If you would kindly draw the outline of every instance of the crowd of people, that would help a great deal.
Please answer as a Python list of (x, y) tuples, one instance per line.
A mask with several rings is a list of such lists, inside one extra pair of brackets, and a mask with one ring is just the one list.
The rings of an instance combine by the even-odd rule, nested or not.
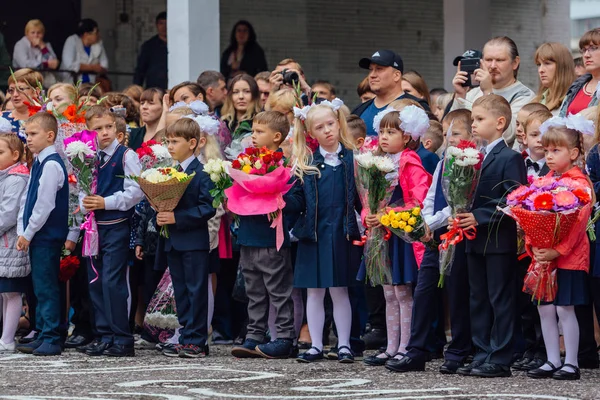
[[(526, 371), (531, 378), (580, 379), (580, 368), (599, 368), (593, 309), (600, 320), (600, 262), (595, 258), (596, 244), (588, 242), (585, 225), (555, 249), (532, 249), (535, 260), (558, 262), (558, 292), (554, 302), (540, 302), (520, 290), (531, 259), (519, 251), (516, 224), (509, 218), (499, 219), (496, 210), (516, 184), (544, 175), (570, 177), (600, 195), (599, 123), (600, 28), (585, 33), (579, 43), (581, 60), (574, 60), (568, 48), (558, 43), (543, 43), (534, 54), (541, 84), (534, 91), (518, 80), (520, 57), (516, 43), (508, 37), (493, 37), (480, 50), (470, 49), (454, 60), (453, 92), (429, 88), (418, 71), (405, 71), (402, 56), (384, 48), (357, 62), (367, 75), (357, 86), (357, 105), (352, 111), (336, 95), (335, 87), (327, 80), (309, 80), (298, 61), (288, 58), (269, 71), (251, 25), (244, 20), (235, 25), (219, 71), (203, 71), (195, 82), (181, 82), (165, 92), (161, 86), (164, 77), (148, 68), (135, 79), (150, 86), (133, 85), (121, 92), (102, 92), (92, 76), (105, 70), (96, 24), (84, 19), (79, 33), (69, 38), (70, 64), (81, 76), (83, 84), (53, 83), (44, 94), (41, 88), (47, 77), (29, 68), (59, 66), (51, 46), (43, 42), (43, 25), (31, 21), (19, 45), (19, 67), (9, 79), (0, 125), (0, 225), (6, 247), (0, 254), (0, 292), (2, 296), (2, 331), (0, 351), (59, 356), (68, 347), (90, 356), (133, 356), (136, 349), (156, 349), (166, 356), (192, 358), (209, 356), (209, 344), (231, 345), (233, 357), (292, 358), (307, 363), (328, 359), (350, 364), (361, 358), (365, 364), (397, 372), (422, 371), (432, 358), (445, 358), (440, 373), (487, 377), (509, 377), (512, 370)], [(365, 230), (379, 226), (381, 217), (361, 205), (354, 176), (356, 152), (374, 141), (377, 154), (388, 155), (395, 165), (397, 180), (390, 202), (418, 200), (427, 229), (422, 241), (439, 240), (452, 224), (478, 233), (457, 244), (452, 272), (440, 290), (439, 249), (389, 238), (390, 281), (376, 287), (366, 283), (362, 241)], [(213, 206), (213, 182), (203, 168), (210, 160), (234, 159), (249, 146), (282, 153), (294, 168), (293, 187), (284, 197), (282, 248), (268, 215), (236, 216), (225, 205)], [(172, 213), (153, 210), (136, 181), (121, 177), (141, 175), (140, 148), (163, 142), (178, 170), (196, 174)], [(471, 211), (452, 216), (441, 187), (444, 149), (466, 139), (484, 141), (482, 171)], [(65, 159), (63, 139), (82, 129), (97, 132), (97, 188), (94, 195), (76, 192), (81, 187)], [(82, 257), (82, 238), (87, 230), (77, 218), (92, 210), (98, 222), (99, 255)], [(60, 279), (65, 252), (75, 255), (80, 265), (67, 279)], [(595, 134), (589, 135), (570, 122), (575, 114), (595, 123)], [(71, 106), (79, 116), (66, 122), (61, 116)], [(150, 49), (141, 58), (146, 66), (153, 64)], [(163, 226), (169, 226), (169, 238), (158, 234)], [(476, 60), (476, 68), (466, 71), (464, 64)], [(162, 48), (164, 43), (153, 41), (144, 46)], [(157, 16), (157, 27), (167, 17)], [(159, 41), (166, 34), (159, 26)]]

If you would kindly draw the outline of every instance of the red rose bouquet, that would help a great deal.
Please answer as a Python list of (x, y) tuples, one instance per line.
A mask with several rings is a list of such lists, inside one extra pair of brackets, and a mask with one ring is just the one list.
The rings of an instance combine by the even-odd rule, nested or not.
[(282, 211), (285, 205), (283, 195), (289, 191), (293, 185), (289, 183), (292, 174), (291, 169), (287, 167), (287, 162), (283, 157), (283, 153), (271, 151), (264, 147), (262, 148), (248, 148), (233, 161), (228, 169), (228, 174), (233, 181), (232, 186), (224, 190), (228, 209), (235, 214), (244, 216), (255, 215), (267, 215), (272, 222), (271, 228), (275, 228), (277, 232), (276, 246), (279, 251), (284, 242)]

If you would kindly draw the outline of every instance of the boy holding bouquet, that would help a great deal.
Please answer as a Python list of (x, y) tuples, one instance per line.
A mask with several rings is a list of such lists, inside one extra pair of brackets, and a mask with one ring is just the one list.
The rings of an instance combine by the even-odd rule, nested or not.
[(41, 356), (61, 355), (61, 332), (59, 331), (61, 312), (59, 275), (61, 250), (68, 233), (68, 200), (69, 194), (67, 173), (62, 159), (56, 152), (54, 145), (58, 128), (56, 119), (49, 113), (37, 113), (26, 121), (27, 146), (31, 152), (38, 155), (32, 167), (26, 194), (22, 199), (17, 228), (18, 238), (16, 246), (19, 251), (29, 252), (34, 293), (37, 298), (36, 317), (36, 327), (40, 332), (37, 340), (17, 347), (19, 351)]
[(97, 187), (95, 195), (79, 194), (82, 213), (94, 212), (97, 223), (100, 247), (98, 256), (88, 259), (88, 275), (92, 280), (89, 286), (90, 296), (93, 306), (97, 338), (92, 343), (78, 349), (91, 357), (105, 355), (116, 357), (134, 356), (133, 338), (129, 324), (128, 304), (129, 290), (127, 282), (130, 228), (130, 220), (135, 206), (144, 196), (135, 180), (118, 178), (125, 176), (138, 176), (141, 172), (141, 167), (136, 153), (118, 143), (115, 115), (103, 106), (93, 106), (86, 112), (86, 122), (88, 129), (97, 132)]
[(170, 357), (193, 358), (205, 357), (208, 351), (207, 347), (208, 331), (207, 323), (208, 311), (209, 254), (210, 248), (208, 222), (215, 214), (216, 210), (212, 207), (212, 198), (209, 192), (213, 187), (208, 174), (204, 172), (203, 166), (195, 155), (196, 148), (206, 146), (206, 139), (202, 137), (198, 123), (192, 119), (181, 118), (167, 128), (166, 135), (169, 153), (178, 164), (178, 170), (189, 175), (195, 173), (173, 212), (159, 212), (156, 218), (157, 226), (168, 226), (169, 232), (168, 237), (159, 239), (157, 250), (157, 260), (165, 253), (170, 270), (179, 322), (182, 327), (180, 331), (179, 344), (174, 347), (168, 347), (163, 350), (163, 354)]
[(484, 158), (479, 184), (476, 190), (471, 213), (457, 213), (460, 228), (465, 229), (476, 226), (476, 238), (466, 240), (467, 263), (469, 278), (472, 339), (477, 351), (472, 363), (457, 370), (458, 374), (485, 377), (511, 377), (510, 366), (513, 354), (513, 339), (516, 317), (516, 265), (517, 239), (515, 222), (508, 218), (502, 218), (496, 207), (505, 203), (505, 197), (516, 184), (527, 182), (526, 169), (521, 155), (507, 147), (502, 135), (509, 126), (512, 116), (509, 103), (501, 96), (490, 94), (477, 99), (472, 106), (472, 134), (488, 144), (482, 148)]
[[(293, 348), (296, 335), (294, 328), (294, 308), (291, 296), (293, 287), (293, 273), (291, 259), (289, 235), (284, 218), (284, 243), (279, 251), (276, 247), (276, 230), (271, 227), (271, 222), (265, 214), (255, 216), (239, 216), (238, 242), (241, 246), (240, 263), (245, 282), (246, 292), (249, 299), (248, 308), (248, 323), (246, 339), (243, 344), (232, 349), (232, 355), (242, 358), (256, 357), (275, 358), (288, 358)], [(281, 151), (280, 146), (288, 134), (290, 127), (287, 118), (281, 113), (274, 111), (266, 111), (256, 115), (253, 121), (252, 141), (256, 148), (264, 147), (273, 151)], [(265, 338), (268, 322), (269, 300), (276, 310), (277, 339), (266, 344), (262, 344)]]

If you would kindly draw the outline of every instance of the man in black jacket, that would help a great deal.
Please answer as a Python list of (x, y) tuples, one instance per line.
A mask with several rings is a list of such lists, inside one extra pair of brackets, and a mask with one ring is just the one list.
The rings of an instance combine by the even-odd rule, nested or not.
[(167, 16), (166, 12), (162, 12), (157, 15), (156, 20), (157, 34), (142, 44), (135, 71), (134, 80), (134, 84), (142, 86), (146, 88), (157, 87), (162, 89), (166, 89), (168, 84), (167, 65)]
[(364, 58), (359, 61), (359, 66), (370, 71), (368, 77), (371, 91), (376, 94), (375, 98), (359, 105), (352, 113), (362, 118), (367, 127), (367, 135), (377, 135), (373, 126), (374, 117), (391, 103), (396, 100), (403, 99), (410, 99), (416, 101), (422, 105), (429, 112), (429, 106), (425, 100), (417, 98), (404, 92), (401, 86), (403, 69), (403, 62), (401, 57), (390, 50), (378, 50), (369, 58)]

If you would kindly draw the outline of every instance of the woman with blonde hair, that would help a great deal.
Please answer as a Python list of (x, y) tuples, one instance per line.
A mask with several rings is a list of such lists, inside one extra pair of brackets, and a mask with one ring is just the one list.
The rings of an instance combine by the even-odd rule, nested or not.
[(573, 58), (569, 49), (560, 43), (551, 42), (541, 44), (536, 51), (534, 58), (535, 64), (537, 65), (540, 82), (539, 88), (536, 96), (531, 102), (544, 104), (554, 115), (558, 114), (562, 102), (566, 95), (569, 88), (575, 79), (575, 68)]
[(47, 93), (48, 97), (51, 101), (53, 110), (57, 110), (59, 112), (63, 112), (67, 106), (74, 103), (78, 96), (77, 89), (72, 84), (64, 83), (56, 83), (49, 88)]
[[(26, 68), (39, 69), (57, 69), (59, 65), (59, 61), (50, 43), (44, 42), (45, 27), (39, 19), (33, 19), (28, 21), (25, 27), (25, 35), (15, 44), (13, 52), (13, 67), (16, 69)], [(44, 80), (47, 86), (57, 81), (52, 73), (44, 73)]]
[(232, 139), (235, 140), (251, 132), (253, 118), (260, 110), (260, 102), (258, 86), (255, 80), (250, 75), (244, 74), (239, 74), (230, 80), (228, 85), (227, 96), (221, 112), (223, 121), (225, 121), (232, 135)]
[(426, 101), (428, 105), (431, 105), (430, 93), (426, 83), (422, 76), (416, 71), (406, 71), (402, 76), (402, 89), (407, 93), (413, 96)]

